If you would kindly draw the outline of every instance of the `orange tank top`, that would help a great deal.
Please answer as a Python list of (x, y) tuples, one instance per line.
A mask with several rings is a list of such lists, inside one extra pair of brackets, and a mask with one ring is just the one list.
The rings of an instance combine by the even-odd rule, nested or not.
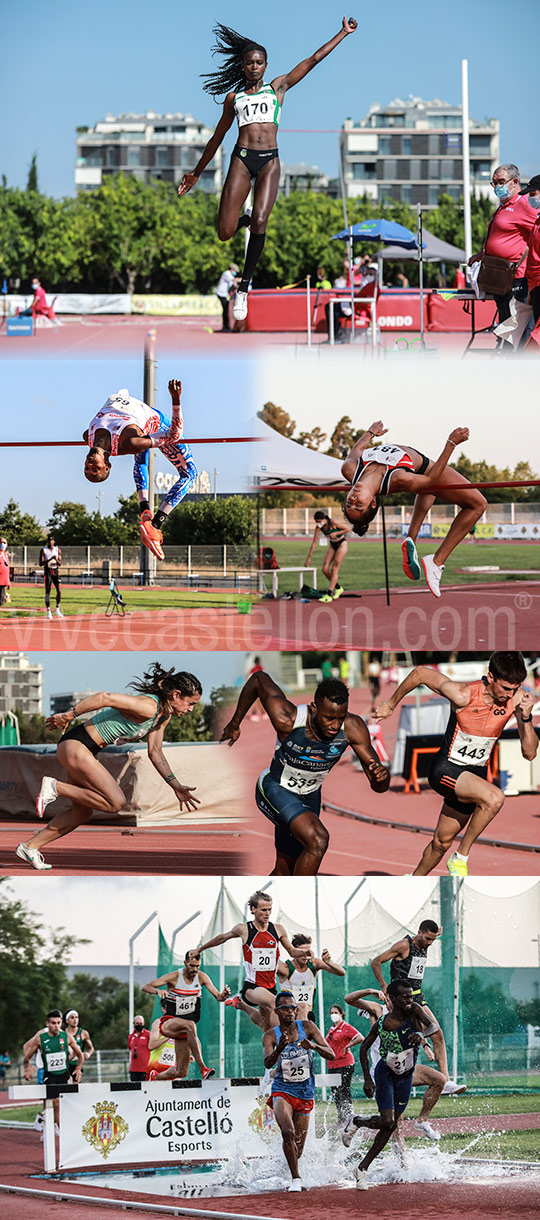
[(446, 729), (445, 740), (449, 760), (457, 765), (469, 767), (487, 767), (494, 746), (506, 725), (514, 714), (514, 703), (512, 695), (504, 705), (487, 704), (484, 697), (487, 686), (484, 679), (470, 683), (470, 700), (465, 708), (453, 709)]

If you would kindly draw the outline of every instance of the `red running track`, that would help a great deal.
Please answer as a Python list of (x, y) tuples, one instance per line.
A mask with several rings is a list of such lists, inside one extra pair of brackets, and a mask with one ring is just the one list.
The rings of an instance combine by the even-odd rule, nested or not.
[[(330, 844), (321, 868), (321, 874), (355, 876), (364, 874), (403, 875), (414, 871), (430, 835), (364, 823), (324, 810), (321, 817), (330, 834)], [(442, 804), (441, 797), (423, 784), (420, 795), (403, 793), (403, 780), (396, 777), (385, 794), (373, 794), (363, 771), (359, 772), (350, 760), (352, 755), (347, 751), (346, 760), (334, 767), (323, 786), (323, 800), (366, 815), (434, 829)], [(516, 797), (507, 797), (503, 807), (487, 833), (490, 838), (540, 845), (540, 810), (538, 797), (533, 794)], [(540, 854), (476, 844), (470, 858), (471, 875), (538, 876), (540, 872)], [(259, 721), (245, 720), (240, 738), (233, 748), (241, 756), (245, 774), (255, 787), (257, 776), (269, 763), (274, 750), (275, 734), (266, 716)], [(248, 847), (249, 871), (257, 875), (268, 875), (274, 863), (274, 827), (258, 810), (253, 800)], [(352, 691), (350, 709), (362, 716), (369, 708), (369, 692), (365, 689)], [(387, 753), (392, 757), (398, 721), (397, 715), (382, 726)], [(433, 875), (447, 875), (445, 861)], [(393, 687), (381, 691), (381, 698), (387, 697)], [(312, 691), (306, 691), (305, 701), (310, 702)], [(296, 694), (293, 701), (299, 703), (303, 701)]]
[[(462, 1182), (396, 1183), (374, 1187), (360, 1197), (354, 1189), (316, 1188), (295, 1196), (282, 1192), (187, 1200), (167, 1198), (166, 1205), (176, 1204), (184, 1210), (217, 1212), (225, 1220), (228, 1215), (247, 1215), (278, 1220), (319, 1220), (323, 1212), (327, 1220), (357, 1219), (360, 1211), (383, 1220), (394, 1214), (404, 1219), (456, 1220), (466, 1214), (480, 1220), (516, 1216), (521, 1220), (537, 1220), (540, 1201), (538, 1178), (524, 1173), (518, 1176), (475, 1182), (475, 1167), (463, 1165)], [(0, 1148), (4, 1165), (0, 1178), (1, 1184), (38, 1189), (44, 1193), (38, 1198), (0, 1193), (3, 1220), (80, 1220), (101, 1220), (115, 1214), (112, 1209), (73, 1202), (68, 1206), (54, 1198), (58, 1184), (31, 1176), (44, 1172), (42, 1148), (37, 1133), (6, 1130), (0, 1132)], [(133, 1191), (112, 1191), (105, 1188), (86, 1186), (83, 1179), (79, 1184), (62, 1182), (61, 1191), (71, 1196), (82, 1194), (100, 1199), (123, 1199), (130, 1202), (129, 1215), (135, 1220), (146, 1220), (153, 1214), (137, 1209), (138, 1202), (164, 1204), (163, 1196), (146, 1194), (142, 1197)]]
[[(53, 865), (54, 876), (74, 875), (244, 875), (248, 872), (245, 848), (246, 824), (232, 823), (212, 830), (207, 827), (185, 830), (117, 829), (113, 827), (81, 827), (44, 851), (47, 862)], [(29, 875), (35, 871), (15, 855), (16, 844), (27, 839), (39, 829), (36, 823), (23, 822), (15, 825), (3, 823), (0, 829), (0, 875)]]
[(384, 591), (365, 591), (361, 594), (349, 594), (328, 605), (304, 604), (298, 601), (267, 601), (254, 604), (250, 614), (240, 614), (235, 607), (135, 611), (122, 619), (109, 619), (102, 613), (74, 615), (60, 621), (45, 619), (42, 615), (14, 618), (7, 613), (0, 618), (0, 648), (6, 650), (101, 650), (240, 650), (253, 651), (363, 648), (371, 650), (438, 651), (492, 651), (498, 649), (538, 650), (540, 646), (540, 581), (447, 587), (439, 601), (427, 590), (391, 589), (391, 605), (387, 608)]
[[(180, 352), (194, 354), (230, 355), (237, 359), (244, 355), (255, 357), (260, 348), (308, 346), (306, 332), (276, 333), (221, 333), (221, 318), (217, 316), (206, 318), (171, 318), (131, 315), (75, 316), (65, 315), (58, 328), (38, 328), (32, 337), (7, 337), (4, 325), (0, 330), (1, 351), (4, 359), (61, 358), (82, 359), (98, 355), (129, 356), (142, 351), (148, 329), (157, 329), (162, 358), (175, 356)], [(426, 336), (426, 348), (439, 351), (446, 356), (462, 356), (468, 337), (466, 333), (437, 333)], [(372, 358), (370, 345), (361, 348), (357, 345), (350, 354), (357, 363), (359, 356)], [(389, 332), (383, 336), (382, 348), (392, 349), (398, 334)], [(326, 335), (317, 335), (313, 337), (313, 347), (326, 346)], [(347, 358), (347, 349), (339, 347), (340, 362)], [(408, 341), (417, 336), (407, 332)], [(406, 360), (408, 352), (399, 357)]]

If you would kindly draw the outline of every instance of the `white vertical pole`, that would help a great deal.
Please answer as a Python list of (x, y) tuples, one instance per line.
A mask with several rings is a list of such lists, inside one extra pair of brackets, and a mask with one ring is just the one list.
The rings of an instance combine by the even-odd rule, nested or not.
[(462, 147), (463, 171), (464, 219), (465, 256), (467, 260), (472, 256), (471, 207), (470, 165), (469, 146), (469, 109), (468, 86), (468, 60), (464, 59), (461, 62), (462, 88)]
[[(222, 1080), (225, 1076), (225, 1004), (220, 1004), (219, 1046), (220, 1050), (220, 1068), (219, 1075)], [(225, 894), (224, 879), (222, 875), (220, 882), (220, 891), (219, 902), (220, 906), (219, 925), (220, 934), (224, 933), (224, 908)], [(220, 948), (220, 990), (223, 991), (225, 984), (225, 952), (223, 943)]]
[(157, 910), (151, 914), (129, 939), (129, 1031), (131, 1034), (133, 1023), (134, 1013), (134, 942), (145, 929), (152, 920), (159, 914)]
[(308, 347), (312, 347), (311, 317), (311, 304), (310, 291), (311, 277), (309, 274), (306, 278), (306, 297), (307, 319), (307, 341)]
[(53, 1099), (47, 1099), (44, 1112), (44, 1168), (47, 1173), (51, 1173), (56, 1171), (55, 1122), (53, 1103)]
[[(325, 1017), (324, 1016), (324, 988), (323, 979), (324, 971), (320, 971), (317, 980), (318, 1004), (318, 1015), (319, 1027), (324, 1036)], [(318, 879), (316, 875), (314, 880), (315, 884), (314, 894), (315, 900), (315, 928), (316, 954), (319, 959), (321, 954), (320, 931)], [(325, 1059), (321, 1059), (321, 1065), (322, 1073), (325, 1077), (327, 1073), (327, 1063)], [(323, 1101), (326, 1101), (326, 1087), (323, 1087), (322, 1093)]]
[(226, 577), (227, 573), (227, 547), (225, 543), (223, 546), (223, 576)]
[(421, 346), (423, 350), (425, 346), (424, 329), (424, 290), (423, 267), (423, 235), (422, 212), (422, 207), (420, 203), (417, 204), (417, 233), (419, 276), (420, 302), (420, 318)]

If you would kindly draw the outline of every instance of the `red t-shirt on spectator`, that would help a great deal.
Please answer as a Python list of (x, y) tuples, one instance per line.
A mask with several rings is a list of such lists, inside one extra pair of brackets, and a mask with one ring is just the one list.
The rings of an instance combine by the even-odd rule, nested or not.
[(536, 212), (536, 220), (530, 235), (529, 242), (529, 252), (526, 267), (526, 274), (529, 284), (529, 288), (540, 287), (540, 212)]
[(41, 285), (34, 291), (34, 299), (32, 305), (32, 310), (34, 314), (48, 316), (49, 308), (47, 304), (45, 289)]
[[(519, 262), (527, 247), (530, 234), (536, 219), (536, 212), (530, 207), (527, 198), (518, 195), (512, 199), (501, 203), (490, 223), (483, 251), (489, 255)], [(520, 279), (525, 276), (525, 259), (516, 273)]]
[(326, 1035), (326, 1039), (335, 1055), (335, 1059), (328, 1062), (328, 1066), (330, 1069), (346, 1067), (354, 1065), (354, 1056), (350, 1050), (346, 1051), (344, 1049), (357, 1035), (359, 1031), (344, 1021), (340, 1021), (331, 1027)]
[[(136, 1072), (145, 1073), (147, 1069), (150, 1053), (148, 1045), (150, 1036), (150, 1030), (144, 1029), (140, 1034), (132, 1031), (128, 1038), (128, 1048), (130, 1052), (130, 1057), (129, 1072)], [(136, 1051), (136, 1057), (134, 1057), (134, 1051)]]

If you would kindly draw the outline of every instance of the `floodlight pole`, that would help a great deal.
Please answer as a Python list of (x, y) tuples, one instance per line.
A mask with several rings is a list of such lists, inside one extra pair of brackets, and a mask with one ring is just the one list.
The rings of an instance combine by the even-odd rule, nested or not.
[(462, 929), (461, 892), (463, 884), (463, 879), (456, 879), (455, 900), (455, 935), (454, 944), (455, 948), (454, 963), (454, 986), (453, 1009), (453, 1036), (452, 1059), (452, 1079), (457, 1081), (459, 1042), (459, 1003), (460, 981), (460, 954)]
[(129, 1033), (132, 1030), (134, 1015), (134, 942), (158, 914), (157, 909), (143, 923), (129, 939), (129, 984), (128, 988), (129, 992)]
[[(143, 398), (145, 403), (154, 410), (155, 398), (155, 351), (156, 329), (150, 329), (147, 334), (145, 343), (144, 364)], [(140, 556), (140, 570), (142, 574), (142, 584), (148, 586), (154, 584), (156, 565), (156, 559), (141, 541)], [(154, 484), (155, 478), (155, 456), (154, 449), (150, 448), (147, 452), (148, 486), (148, 499), (150, 510), (153, 515), (155, 508)]]
[(424, 290), (423, 267), (423, 235), (422, 212), (422, 207), (419, 202), (417, 205), (417, 235), (419, 274), (420, 304), (420, 334), (422, 350), (425, 350), (424, 325)]
[[(318, 886), (319, 880), (315, 875), (314, 882), (315, 920), (315, 931), (316, 953), (319, 959), (321, 955), (320, 932), (319, 899), (319, 890)], [(319, 1026), (322, 1033), (325, 1027), (324, 1006), (324, 993), (323, 978), (324, 972), (321, 970), (318, 977), (318, 1004)], [(322, 1072), (323, 1076), (327, 1076), (327, 1064), (325, 1059), (322, 1059)], [(323, 1086), (322, 1094), (324, 1102), (326, 1100), (326, 1087)]]
[(349, 971), (348, 964), (349, 942), (349, 906), (355, 896), (365, 883), (366, 879), (364, 876), (346, 900), (344, 904), (344, 942), (345, 976), (345, 987), (347, 994), (349, 991)]
[(383, 549), (385, 578), (386, 600), (386, 605), (390, 606), (389, 576), (388, 567), (387, 540), (384, 500), (385, 498), (381, 497), (381, 510), (382, 518), (383, 540)]
[(468, 73), (468, 60), (464, 58), (461, 62), (462, 101), (462, 151), (463, 173), (464, 217), (464, 240), (466, 261), (471, 257), (472, 251), (471, 204), (470, 163), (469, 118)]
[(195, 918), (201, 914), (201, 910), (197, 910), (197, 911), (175, 928), (172, 934), (171, 945), (171, 958), (174, 953), (174, 947), (176, 938), (178, 933), (191, 923)]
[[(222, 1080), (225, 1076), (225, 1009), (224, 1004), (220, 1004), (219, 1009), (220, 1018), (219, 1021), (219, 1043), (220, 1077)], [(220, 934), (224, 933), (224, 911), (225, 893), (224, 878), (223, 875), (220, 879), (219, 906), (219, 920)], [(225, 984), (225, 954), (224, 943), (220, 947), (220, 991), (223, 991)]]

